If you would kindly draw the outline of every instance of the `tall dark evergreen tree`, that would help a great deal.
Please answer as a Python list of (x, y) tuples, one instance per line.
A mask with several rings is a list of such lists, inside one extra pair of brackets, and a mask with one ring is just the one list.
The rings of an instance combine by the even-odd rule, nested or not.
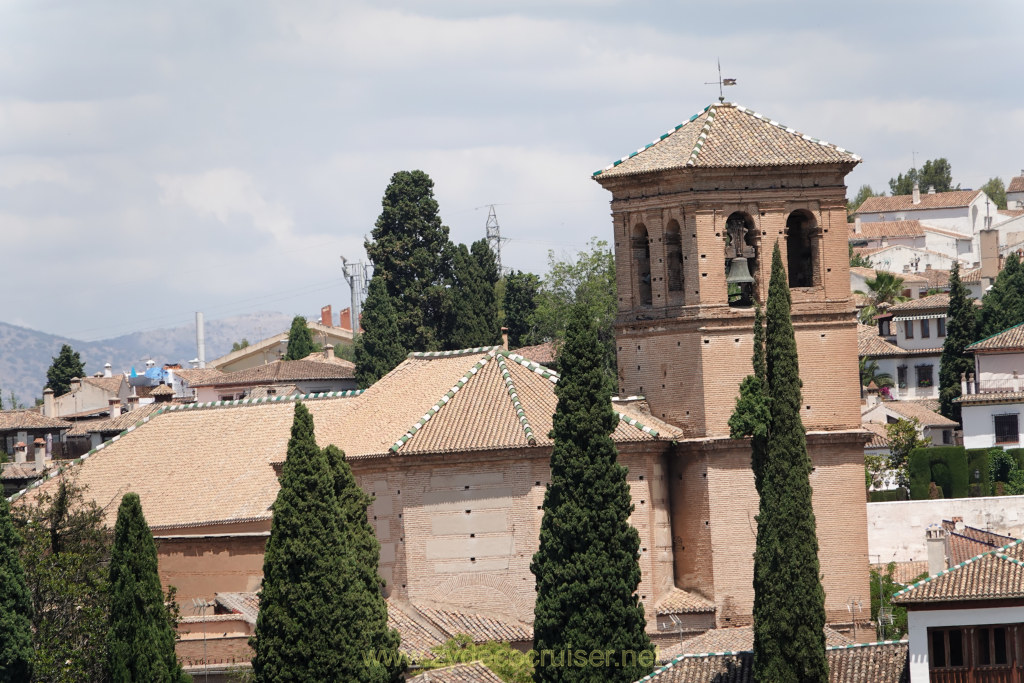
[(9, 504), (4, 496), (0, 495), (0, 683), (20, 683), (31, 679), (33, 654), (31, 623), (32, 607), (30, 592), (27, 588), (25, 574), (19, 553), (22, 540), (11, 519)]
[(443, 334), (442, 346), (446, 349), (459, 349), (493, 345), (500, 341), (500, 328), (494, 287), (498, 279), (495, 257), (484, 239), (472, 244), (472, 250), (461, 244), (454, 248), (453, 266), (454, 277), (446, 299), (446, 329)]
[(305, 317), (298, 315), (293, 318), (289, 332), (287, 349), (283, 360), (300, 360), (315, 352), (317, 348), (313, 340), (312, 335)]
[(538, 306), (538, 297), (540, 289), (540, 279), (536, 274), (520, 271), (513, 271), (505, 279), (504, 309), (505, 315), (505, 326), (508, 330), (509, 347), (513, 349), (537, 343), (532, 337), (532, 317)]
[(767, 441), (770, 416), (767, 382), (767, 370), (765, 345), (764, 316), (763, 310), (758, 304), (755, 310), (752, 361), (753, 373), (744, 378), (734, 411), (729, 421), (731, 437), (735, 439), (750, 437), (752, 451), (751, 464), (755, 479), (756, 490), (761, 493), (764, 466), (767, 456)]
[(363, 333), (359, 335), (355, 347), (355, 377), (360, 388), (367, 388), (399, 364), (407, 356), (407, 350), (402, 346), (399, 336), (395, 312), (382, 274), (375, 274), (369, 285), (367, 297), (362, 314)]
[(430, 177), (421, 170), (395, 172), (382, 198), (382, 211), (365, 247), (376, 273), (385, 275), (385, 281), (395, 309), (400, 341), (404, 348), (416, 351), (439, 350), (443, 344), (444, 320), (443, 310), (448, 286), (452, 277), (452, 246), (448, 228), (441, 223)]
[(370, 683), (384, 683), (400, 680), (404, 667), (398, 650), (400, 639), (398, 632), (389, 628), (387, 606), (381, 591), (384, 583), (378, 572), (380, 546), (367, 516), (367, 510), (373, 499), (358, 485), (342, 451), (331, 444), (325, 451), (333, 476), (336, 497), (340, 510), (338, 518), (339, 534), (345, 558), (345, 582), (347, 590), (344, 599), (347, 622), (347, 635), (356, 641), (358, 651), (376, 653), (375, 663), (368, 659), (363, 670), (358, 669), (359, 662), (353, 662), (353, 679)]
[(754, 679), (760, 681), (807, 683), (827, 683), (829, 678), (824, 639), (825, 611), (818, 556), (818, 543), (810, 482), (811, 462), (807, 451), (806, 434), (800, 415), (801, 396), (797, 349), (791, 317), (790, 293), (778, 243), (774, 249), (766, 315), (766, 373), (770, 415), (767, 438), (767, 454), (762, 465), (756, 547), (754, 559)]
[(960, 279), (958, 263), (954, 263), (950, 273), (949, 306), (947, 316), (946, 331), (947, 335), (943, 343), (939, 375), (939, 389), (940, 411), (942, 415), (961, 423), (961, 406), (953, 400), (961, 396), (961, 374), (974, 373), (974, 363), (973, 356), (964, 350), (977, 339), (977, 314), (973, 299)]
[(122, 498), (115, 527), (109, 567), (110, 619), (107, 637), (108, 680), (118, 683), (150, 681), (157, 683), (191, 681), (190, 677), (184, 673), (175, 653), (175, 632), (171, 613), (166, 606), (158, 572), (156, 548), (150, 529), (144, 517), (138, 493), (127, 493)]
[(1005, 260), (1004, 266), (989, 291), (984, 295), (979, 316), (979, 338), (985, 338), (999, 333), (1024, 321), (1024, 269), (1016, 253), (1010, 253)]
[[(537, 587), (534, 628), (534, 649), (538, 654), (534, 676), (535, 682), (632, 682), (650, 672), (652, 644), (645, 632), (644, 608), (636, 593), (640, 581), (638, 532), (628, 522), (633, 508), (625, 467), (619, 464), (611, 434), (619, 421), (610, 404), (611, 382), (603, 367), (603, 349), (592, 317), (583, 303), (573, 306), (560, 359), (562, 376), (555, 388), (558, 402), (550, 435), (554, 440), (551, 461), (551, 481), (545, 494), (539, 549), (531, 564)], [(577, 651), (614, 650), (613, 661), (602, 667), (565, 659), (567, 649), (570, 657)]]
[(358, 639), (349, 632), (346, 596), (346, 565), (341, 543), (335, 479), (326, 453), (316, 445), (312, 416), (304, 404), (297, 403), (286, 458), (281, 472), (279, 493), (274, 503), (271, 535), (265, 548), (260, 606), (255, 633), (250, 641), (255, 653), (252, 663), (255, 682), (262, 683), (285, 681), (360, 680), (365, 652), (360, 650)]
[(70, 381), (75, 378), (83, 378), (85, 373), (84, 364), (79, 354), (69, 344), (63, 344), (57, 356), (52, 358), (52, 362), (47, 372), (47, 382), (46, 386), (52, 389), (57, 396), (64, 395), (70, 391)]

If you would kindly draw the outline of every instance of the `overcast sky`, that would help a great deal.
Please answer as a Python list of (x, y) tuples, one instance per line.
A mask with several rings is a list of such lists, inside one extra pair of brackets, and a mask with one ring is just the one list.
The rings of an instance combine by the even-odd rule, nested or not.
[(890, 177), (925, 159), (946, 156), (961, 186), (978, 187), (992, 176), (1011, 177), (1024, 168), (1024, 94), (1021, 79), (1024, 4), (1020, 0), (835, 2), (727, 0), (713, 2), (584, 0), (369, 2), (174, 1), (66, 2), (0, 0), (0, 228), (6, 297), (0, 320), (90, 341), (136, 330), (190, 323), (196, 310), (209, 319), (264, 310), (316, 315), (323, 304), (349, 305), (339, 257), (365, 258), (361, 243), (379, 214), (382, 191), (395, 170), (423, 168), (433, 178), (443, 220), (457, 243), (483, 238), (487, 204), (497, 204), (505, 265), (543, 274), (549, 249), (564, 257), (610, 234), (608, 194), (590, 178), (593, 171), (636, 149), (716, 100), (716, 57), (738, 86), (726, 89), (726, 98), (861, 155), (865, 161), (847, 178), (851, 196), (864, 182), (884, 190)]

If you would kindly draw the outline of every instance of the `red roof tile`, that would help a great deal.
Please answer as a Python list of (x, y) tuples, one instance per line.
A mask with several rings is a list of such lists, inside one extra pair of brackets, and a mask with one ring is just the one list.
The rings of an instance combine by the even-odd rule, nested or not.
[(873, 213), (889, 213), (918, 210), (967, 207), (982, 192), (979, 190), (958, 190), (931, 194), (925, 193), (920, 194), (920, 203), (915, 205), (912, 195), (905, 195), (870, 197), (865, 200), (857, 210), (856, 214)]

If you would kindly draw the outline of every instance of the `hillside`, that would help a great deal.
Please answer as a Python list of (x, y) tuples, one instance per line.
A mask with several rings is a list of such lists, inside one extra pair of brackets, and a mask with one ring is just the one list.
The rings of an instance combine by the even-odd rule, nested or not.
[[(31, 406), (42, 393), (48, 367), (63, 343), (68, 343), (79, 353), (86, 364), (86, 374), (100, 373), (107, 362), (111, 363), (115, 372), (125, 371), (133, 367), (140, 371), (149, 358), (160, 364), (178, 362), (189, 368), (187, 362), (197, 356), (195, 326), (191, 324), (174, 328), (144, 331), (93, 342), (78, 341), (0, 322), (0, 384), (5, 408), (10, 408), (10, 391), (14, 392), (21, 403)], [(214, 320), (207, 320), (205, 324), (206, 356), (208, 360), (227, 354), (234, 342), (246, 338), (254, 342), (259, 340), (261, 332), (264, 338), (288, 330), (292, 316), (274, 312), (263, 312)]]

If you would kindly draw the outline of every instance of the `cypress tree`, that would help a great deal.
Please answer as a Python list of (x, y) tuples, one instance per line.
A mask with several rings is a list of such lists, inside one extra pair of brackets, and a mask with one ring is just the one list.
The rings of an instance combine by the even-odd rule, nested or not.
[(288, 340), (288, 344), (284, 360), (300, 360), (315, 352), (317, 348), (313, 341), (306, 318), (297, 314), (293, 319), (289, 332)]
[(947, 335), (943, 343), (939, 375), (939, 388), (940, 414), (961, 423), (961, 405), (953, 401), (961, 395), (961, 374), (974, 373), (974, 363), (973, 356), (965, 351), (966, 347), (975, 341), (977, 320), (974, 302), (959, 276), (959, 263), (954, 263), (950, 275), (950, 299), (947, 317), (946, 329)]
[(988, 293), (983, 296), (979, 319), (980, 333), (979, 338), (985, 338), (999, 333), (1024, 321), (1024, 268), (1015, 252), (1007, 256), (1003, 267)]
[(766, 381), (767, 371), (764, 338), (764, 312), (758, 303), (755, 310), (752, 365), (754, 372), (742, 381), (735, 409), (729, 421), (731, 438), (737, 439), (751, 437), (751, 464), (755, 479), (755, 487), (760, 495), (765, 460), (767, 456), (767, 441), (770, 412)]
[(433, 181), (422, 170), (395, 172), (382, 198), (382, 210), (365, 248), (377, 274), (383, 274), (396, 314), (400, 342), (404, 348), (418, 351), (437, 350), (442, 347), (444, 328), (444, 306), (448, 287), (452, 278), (452, 246), (448, 228), (442, 224), (433, 191)]
[(805, 430), (800, 416), (801, 396), (797, 349), (791, 317), (790, 293), (779, 247), (776, 242), (773, 257), (766, 316), (766, 374), (770, 415), (767, 438), (767, 453), (762, 466), (760, 498), (754, 566), (754, 679), (776, 683), (827, 683), (829, 677), (823, 628), (825, 624), (824, 593), (819, 576), (818, 544), (809, 478), (811, 463), (807, 450)]
[(472, 251), (462, 244), (454, 248), (454, 278), (446, 300), (446, 318), (448, 322), (442, 345), (447, 349), (459, 349), (493, 345), (500, 341), (500, 333), (496, 300), (494, 288), (497, 281), (497, 266), (493, 253), (484, 239), (472, 244)]
[(325, 451), (333, 476), (335, 492), (340, 511), (338, 518), (339, 535), (346, 561), (345, 583), (347, 588), (344, 600), (349, 638), (356, 641), (357, 653), (375, 652), (376, 658), (353, 662), (353, 680), (369, 683), (383, 683), (400, 680), (404, 668), (398, 648), (400, 640), (398, 632), (389, 628), (387, 606), (381, 591), (384, 583), (378, 572), (380, 546), (367, 516), (367, 510), (373, 499), (358, 484), (342, 451), (331, 444)]
[(52, 362), (47, 371), (47, 382), (46, 386), (53, 390), (56, 396), (64, 395), (70, 391), (70, 381), (75, 378), (83, 378), (85, 373), (84, 364), (79, 354), (69, 344), (63, 344), (57, 356), (52, 358)]
[(22, 540), (13, 523), (7, 498), (0, 495), (0, 683), (13, 683), (31, 680), (33, 652), (31, 625), (32, 606), (30, 593), (27, 587), (25, 573), (19, 554)]
[[(551, 481), (545, 494), (539, 548), (531, 564), (537, 587), (534, 628), (534, 649), (537, 654), (534, 682), (613, 681), (632, 682), (649, 673), (653, 664), (653, 649), (645, 630), (644, 608), (636, 593), (640, 581), (638, 532), (628, 522), (633, 508), (625, 467), (619, 464), (611, 434), (619, 421), (610, 404), (611, 382), (603, 367), (603, 350), (594, 322), (581, 303), (572, 308), (560, 359), (562, 376), (555, 388), (558, 401), (550, 435), (554, 442), (551, 458)], [(613, 650), (612, 661), (601, 667), (577, 659), (575, 653)], [(571, 662), (564, 659), (568, 650)]]
[(312, 417), (305, 405), (297, 402), (285, 462), (282, 468), (279, 493), (274, 503), (271, 533), (265, 549), (260, 606), (255, 633), (250, 642), (255, 654), (252, 661), (254, 680), (258, 683), (285, 681), (359, 680), (352, 662), (363, 662), (358, 642), (347, 633), (344, 599), (346, 591), (344, 558), (341, 549), (335, 481), (327, 456), (316, 444)]
[(503, 306), (505, 314), (505, 326), (508, 330), (509, 347), (513, 349), (536, 343), (531, 334), (532, 326), (532, 317), (538, 306), (538, 297), (540, 289), (540, 280), (537, 275), (520, 271), (513, 271), (505, 278), (505, 289)]
[(107, 637), (108, 678), (115, 683), (140, 682), (175, 682), (192, 680), (183, 671), (175, 653), (175, 635), (172, 615), (166, 606), (158, 572), (156, 546), (144, 516), (138, 494), (129, 492), (123, 496), (118, 512), (111, 552), (109, 575), (110, 597), (110, 619)]
[(355, 377), (360, 388), (367, 388), (398, 365), (407, 356), (407, 350), (402, 346), (399, 336), (395, 312), (382, 274), (375, 274), (370, 281), (367, 298), (362, 315), (362, 324), (364, 331), (358, 338), (355, 345)]

